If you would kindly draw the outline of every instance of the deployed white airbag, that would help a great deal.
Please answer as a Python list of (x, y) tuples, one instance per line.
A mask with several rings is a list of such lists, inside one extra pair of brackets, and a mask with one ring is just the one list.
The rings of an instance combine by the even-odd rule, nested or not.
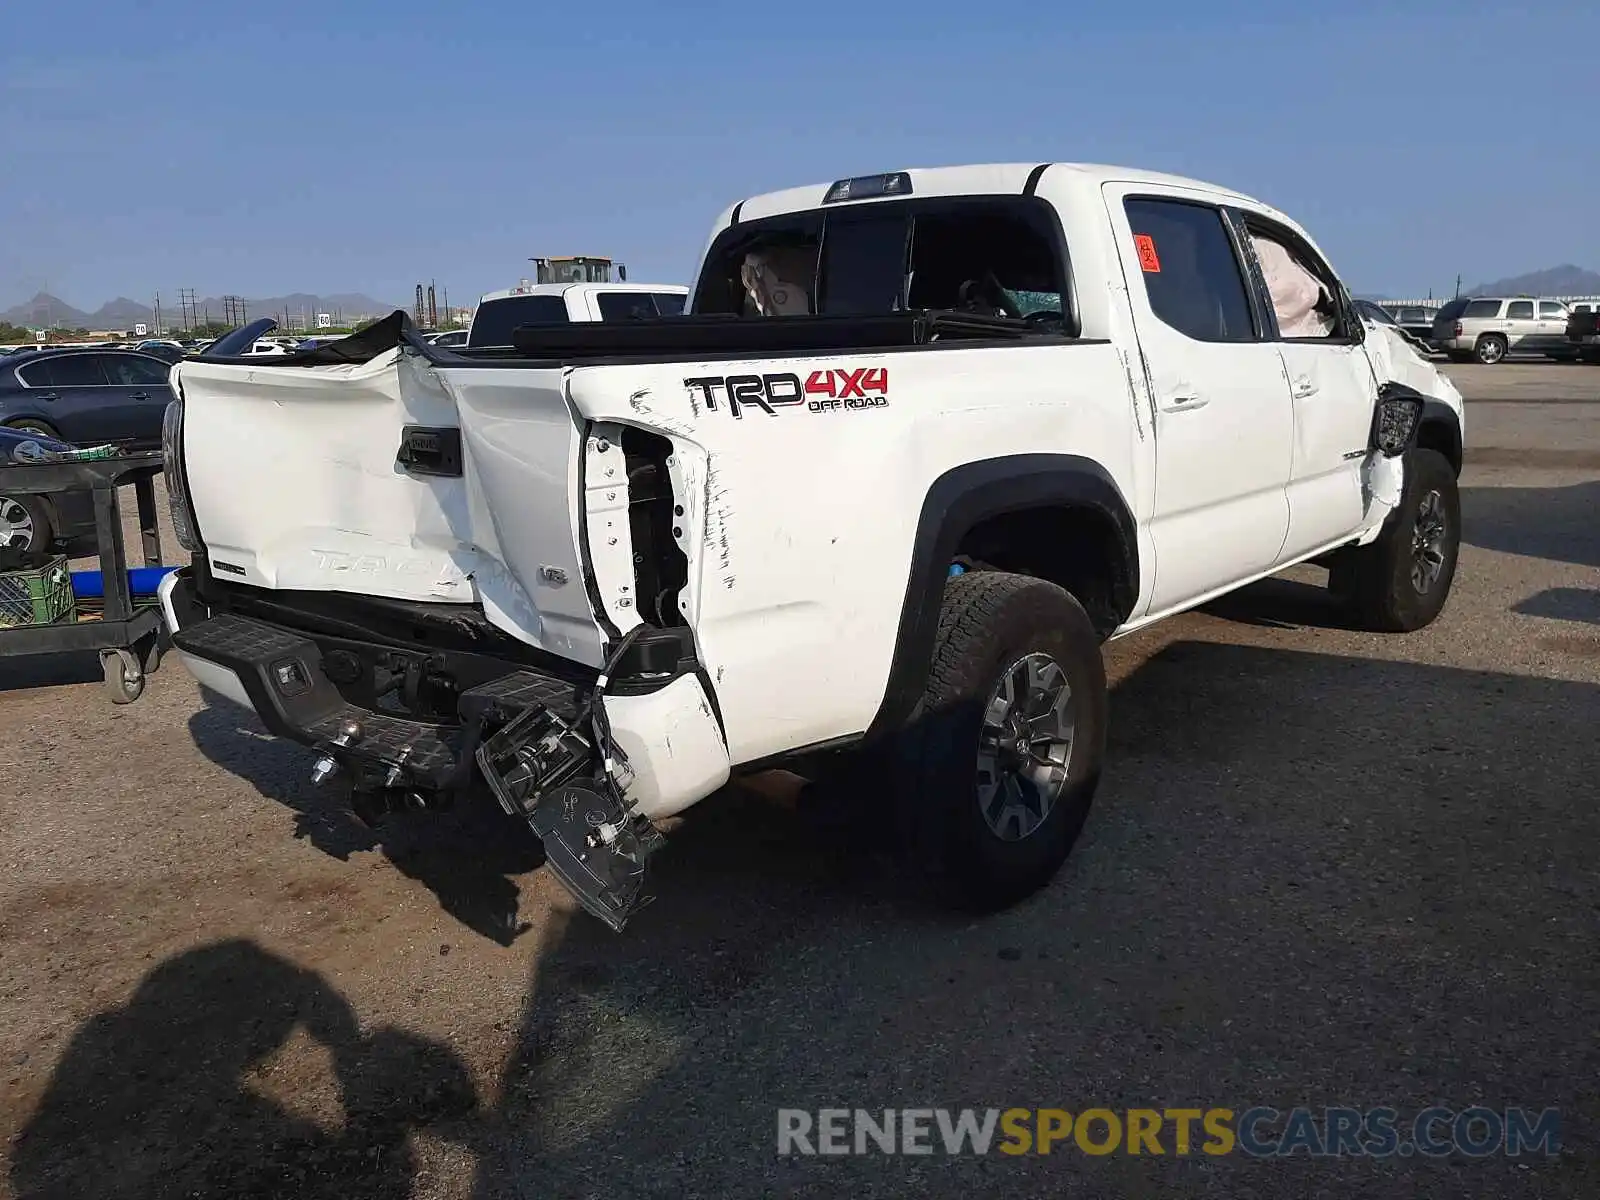
[(1285, 338), (1318, 338), (1330, 336), (1334, 327), (1332, 319), (1315, 310), (1323, 302), (1326, 291), (1321, 281), (1295, 259), (1288, 249), (1271, 239), (1253, 235), (1252, 240), (1273, 302), (1280, 333)]
[(797, 281), (801, 278), (809, 279), (815, 268), (815, 256), (796, 252), (786, 254), (778, 249), (748, 253), (741, 267), (741, 281), (751, 301), (761, 315), (807, 315), (812, 310), (807, 286)]

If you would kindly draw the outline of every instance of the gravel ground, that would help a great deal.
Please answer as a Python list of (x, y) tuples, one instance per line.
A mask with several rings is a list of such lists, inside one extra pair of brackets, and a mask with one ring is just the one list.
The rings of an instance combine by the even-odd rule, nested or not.
[[(1381, 638), (1343, 630), (1308, 569), (1111, 646), (1112, 742), (1108, 770), (1075, 856), (1052, 887), (1007, 915), (956, 922), (918, 907), (871, 853), (809, 839), (780, 776), (730, 790), (688, 813), (658, 862), (655, 903), (618, 938), (573, 910), (524, 837), (481, 809), (369, 831), (308, 784), (309, 754), (266, 736), (251, 716), (203, 694), (174, 662), (131, 708), (105, 701), (94, 661), (0, 662), (0, 862), (0, 1118), (13, 1196), (1057, 1196), (1593, 1196), (1600, 1193), (1597, 1024), (1600, 830), (1594, 733), (1600, 709), (1600, 368), (1451, 368), (1469, 395), (1470, 464), (1462, 483), (1466, 544), (1451, 605), (1429, 631)], [(779, 1158), (778, 1107), (1394, 1107), (1482, 1104), (1562, 1110), (1560, 1159), (1333, 1160), (1126, 1156)]]

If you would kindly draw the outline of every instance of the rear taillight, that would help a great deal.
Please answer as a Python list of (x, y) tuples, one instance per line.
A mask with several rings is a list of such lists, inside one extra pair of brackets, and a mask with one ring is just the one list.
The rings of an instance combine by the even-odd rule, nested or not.
[(176, 398), (169, 403), (164, 415), (162, 431), (162, 447), (164, 459), (164, 479), (168, 494), (170, 515), (175, 535), (181, 547), (193, 554), (200, 549), (196, 523), (187, 492), (182, 455), (183, 404), (181, 391), (174, 380), (173, 388)]
[(1457, 338), (1463, 336), (1463, 326), (1461, 322), (1457, 321), (1454, 325), (1453, 330), (1454, 328), (1453, 336)]

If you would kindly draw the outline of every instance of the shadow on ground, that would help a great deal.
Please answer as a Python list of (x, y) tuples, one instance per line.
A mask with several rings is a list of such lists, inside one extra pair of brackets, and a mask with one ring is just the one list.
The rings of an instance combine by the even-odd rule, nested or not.
[[(43, 1102), (11, 1149), (10, 1181), (19, 1197), (73, 1200), (94, 1196), (391, 1197), (406, 1195), (416, 1166), (407, 1133), (424, 1126), (447, 1138), (454, 1124), (469, 1132), (476, 1103), (469, 1074), (448, 1048), (393, 1028), (363, 1031), (348, 1004), (324, 980), (245, 941), (229, 941), (194, 950), (168, 960), (147, 975), (126, 1005), (101, 1013), (78, 1030), (59, 1064)], [(306, 1034), (329, 1056), (336, 1098), (331, 1113), (307, 1113), (300, 1104), (271, 1095), (271, 1060), (297, 1031)]]
[(336, 780), (318, 789), (308, 781), (315, 755), (304, 746), (269, 736), (254, 713), (203, 687), (205, 706), (190, 717), (190, 730), (197, 748), (214, 763), (250, 783), (261, 795), (289, 807), (295, 814), (295, 834), (328, 855), (345, 861), (358, 852), (379, 850), (406, 875), (428, 886), (445, 910), (473, 932), (507, 946), (528, 927), (518, 920), (519, 890), (514, 878), (542, 865), (543, 850), (522, 822), (510, 820), (486, 793), (476, 794), (454, 811), (435, 814), (396, 814), (372, 829), (355, 818), (345, 788)]
[(89, 651), (62, 654), (28, 655), (0, 659), (0, 691), (17, 691), (34, 688), (65, 686), (101, 681), (103, 676), (97, 653)]
[(1600, 626), (1600, 589), (1568, 588), (1551, 588), (1538, 593), (1515, 605), (1512, 610), (1519, 614)]
[(1600, 481), (1590, 481), (1561, 487), (1537, 488), (1507, 487), (1464, 487), (1461, 492), (1463, 536), (1468, 544), (1492, 550), (1600, 569)]
[[(1503, 675), (1204, 643), (1176, 643), (1149, 660), (1114, 692), (1109, 769), (1084, 839), (1056, 883), (1025, 906), (981, 922), (953, 922), (904, 905), (881, 873), (842, 878), (770, 841), (751, 847), (711, 812), (678, 835), (657, 876), (658, 906), (618, 939), (580, 918), (542, 962), (500, 1115), (507, 1131), (480, 1167), (479, 1197), (570, 1194), (966, 1195), (1419, 1195), (1593, 1195), (1598, 1186), (1594, 1077), (1600, 1061), (1587, 1016), (1600, 1000), (1600, 964), (1590, 950), (1600, 930), (1600, 813), (1593, 805), (1592, 729), (1600, 718), (1600, 688)], [(1431, 1104), (1560, 1107), (1566, 1151), (1560, 1160), (1430, 1163), (1176, 1158), (1168, 1129), (1167, 1158), (1108, 1157), (780, 1159), (776, 1154), (776, 1108), (951, 1106), (1198, 1107), (1389, 1105), (1412, 1117)]]
[[(377, 1150), (375, 1174), (403, 1195), (404, 1131), (438, 1120), (437, 1134), (475, 1148), (477, 1197), (609, 1195), (900, 1195), (1591, 1196), (1600, 1191), (1596, 1101), (1600, 834), (1592, 752), (1600, 688), (1521, 677), (1206, 643), (1176, 643), (1143, 664), (1115, 690), (1109, 768), (1083, 839), (1055, 884), (1024, 905), (986, 920), (955, 920), (920, 907), (880, 858), (807, 845), (792, 811), (733, 790), (691, 811), (656, 862), (653, 904), (618, 937), (578, 915), (543, 953), (493, 1112), (473, 1117), (443, 1050), (410, 1044), (397, 1057), (376, 1048), (386, 1034), (356, 1034), (325, 985), (246, 948), (198, 952), (207, 984), (184, 985), (194, 960), (159, 967), (130, 1006), (94, 1020), (79, 1035), (20, 1142), (12, 1177), (21, 1195), (150, 1196), (181, 1193), (95, 1175), (87, 1163), (157, 1163), (208, 1194), (265, 1195), (291, 1159), (323, 1163), (297, 1194), (362, 1193), (361, 1151)], [(1433, 1104), (1561, 1109), (1564, 1153), (1558, 1160), (1328, 1161), (1178, 1157), (1168, 1128), (1165, 1156), (965, 1157), (778, 1158), (775, 1133), (778, 1107), (1026, 1106), (1111, 1107), (1390, 1106), (1409, 1116)], [(333, 1044), (347, 1095), (386, 1097), (340, 1138), (307, 1130), (276, 1108), (256, 1104), (241, 1081), (299, 1008)], [(444, 1108), (419, 1106), (376, 1082), (435, 1080)], [(207, 965), (242, 955), (243, 983)], [(397, 1074), (391, 1060), (426, 1064)]]
[(1337, 600), (1324, 584), (1277, 577), (1270, 577), (1205, 604), (1202, 612), (1234, 623), (1258, 627), (1289, 629), (1307, 627), (1349, 631), (1358, 627), (1350, 608)]

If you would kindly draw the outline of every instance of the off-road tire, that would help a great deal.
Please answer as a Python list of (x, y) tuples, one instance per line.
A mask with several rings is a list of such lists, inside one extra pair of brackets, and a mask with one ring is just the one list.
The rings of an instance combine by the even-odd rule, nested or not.
[[(1412, 632), (1431, 624), (1443, 609), (1451, 589), (1458, 559), (1461, 531), (1460, 505), (1456, 477), (1448, 460), (1437, 451), (1418, 448), (1406, 453), (1403, 490), (1399, 506), (1391, 513), (1377, 539), (1368, 545), (1342, 552), (1331, 572), (1329, 588), (1346, 600), (1358, 624), (1364, 629), (1386, 632)], [(1430, 586), (1420, 592), (1413, 580), (1413, 547), (1425, 498), (1436, 492), (1444, 523), (1442, 569)]]
[[(933, 655), (922, 699), (893, 745), (892, 772), (900, 847), (939, 904), (971, 911), (995, 911), (1023, 899), (1049, 882), (1067, 857), (1084, 824), (1101, 773), (1107, 729), (1107, 687), (1099, 640), (1087, 613), (1070, 593), (1046, 580), (994, 571), (969, 571), (946, 581)], [(979, 806), (977, 771), (984, 704), (1010, 666), (1034, 653), (1048, 654), (1062, 670), (1072, 694), (1072, 742), (1061, 792), (1037, 828), (1019, 840), (1004, 840), (992, 830)]]

